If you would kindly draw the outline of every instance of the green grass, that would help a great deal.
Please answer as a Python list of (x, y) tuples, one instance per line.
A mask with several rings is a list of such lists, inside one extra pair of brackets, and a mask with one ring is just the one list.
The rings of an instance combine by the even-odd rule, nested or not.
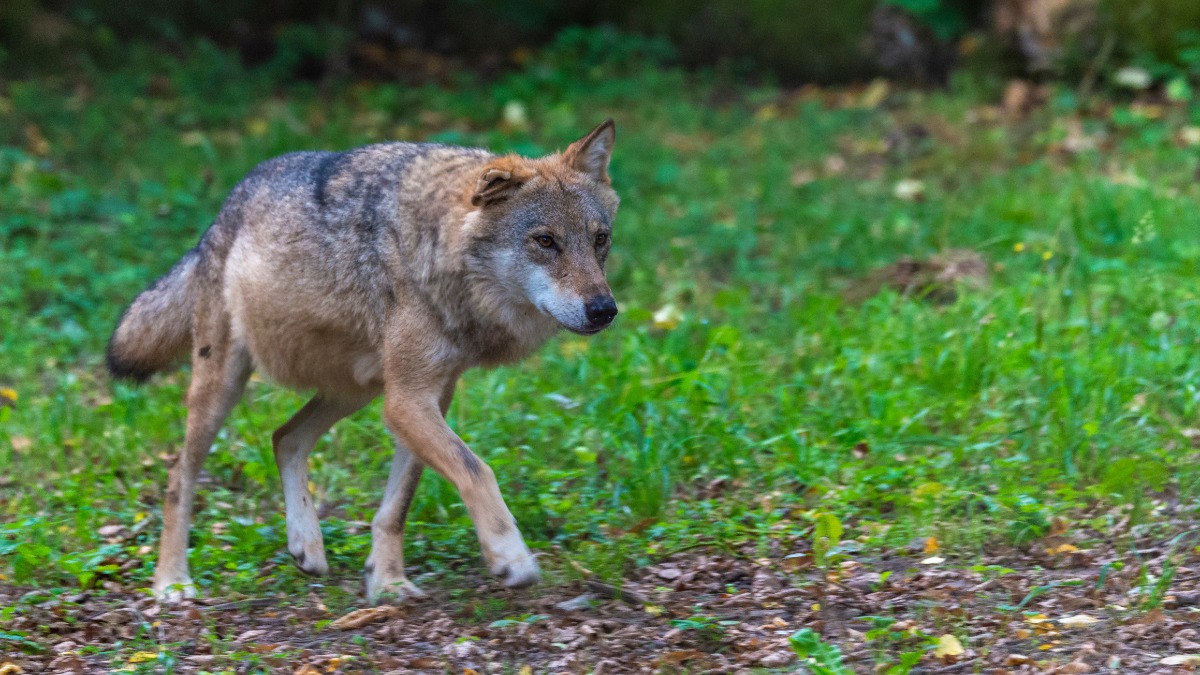
[[(168, 458), (183, 442), (185, 370), (140, 389), (110, 384), (102, 368), (102, 349), (123, 305), (195, 243), (233, 184), (259, 161), (295, 149), (339, 149), (382, 140), (432, 140), (532, 153), (554, 151), (610, 115), (619, 123), (612, 173), (622, 197), (609, 276), (623, 310), (615, 328), (591, 340), (563, 336), (520, 365), (466, 376), (450, 415), (454, 428), (495, 468), (511, 508), (555, 579), (575, 574), (571, 561), (614, 580), (627, 568), (687, 546), (806, 541), (823, 513), (844, 524), (840, 551), (867, 555), (931, 535), (967, 566), (991, 546), (1035, 541), (1057, 516), (1113, 537), (1160, 521), (1155, 502), (1166, 490), (1195, 519), (1200, 491), (1200, 461), (1185, 431), (1196, 426), (1200, 379), (1200, 199), (1195, 150), (1175, 142), (1178, 129), (1200, 122), (1200, 109), (1179, 104), (1153, 119), (1125, 101), (1077, 101), (1064, 89), (1028, 120), (1006, 123), (987, 113), (997, 91), (964, 80), (945, 93), (894, 92), (883, 107), (858, 107), (854, 92), (788, 92), (684, 72), (631, 57), (594, 58), (599, 46), (585, 42), (559, 44), (495, 83), (416, 87), (385, 84), (282, 85), (270, 70), (248, 71), (209, 45), (172, 58), (131, 45), (127, 67), (9, 83), (0, 91), (0, 385), (17, 391), (16, 406), (0, 409), (0, 570), (10, 583), (54, 589), (103, 583), (148, 584)], [(304, 592), (310, 583), (287, 564), (281, 498), (269, 437), (303, 402), (303, 396), (255, 381), (215, 445), (194, 526), (193, 573), (205, 594)], [(312, 478), (320, 501), (336, 504), (325, 536), (336, 575), (357, 576), (369, 548), (369, 519), (382, 494), (390, 453), (377, 405), (336, 426), (312, 456)], [(943, 308), (888, 292), (855, 306), (841, 298), (847, 282), (903, 255), (924, 256), (949, 247), (973, 247), (994, 265), (992, 285)], [(479, 552), (464, 509), (449, 483), (432, 476), (424, 481), (411, 516), (407, 560), (430, 574), (416, 581), (437, 587), (477, 568)], [(1071, 154), (1059, 150), (1075, 116), (1103, 148)], [(904, 150), (886, 151), (888, 137), (916, 122), (932, 134)], [(155, 521), (132, 540), (108, 544), (100, 526)], [(923, 181), (924, 200), (903, 201), (893, 191), (902, 178)], [(652, 315), (669, 303), (683, 313), (677, 327), (656, 327)], [(792, 176), (806, 169), (816, 180), (796, 187)], [(703, 489), (721, 478), (725, 491)]]

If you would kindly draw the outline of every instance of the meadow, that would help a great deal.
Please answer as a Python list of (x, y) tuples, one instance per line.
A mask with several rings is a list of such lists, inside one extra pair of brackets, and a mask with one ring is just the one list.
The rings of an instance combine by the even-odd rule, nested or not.
[[(879, 82), (857, 87), (793, 89), (746, 81), (737, 71), (688, 72), (662, 62), (657, 44), (596, 33), (570, 33), (514, 71), (482, 84), (465, 74), (426, 84), (285, 82), (269, 67), (250, 70), (209, 44), (169, 57), (132, 44), (126, 65), (4, 83), (0, 102), (0, 652), (27, 666), (69, 658), (96, 670), (250, 672), (287, 668), (519, 672), (587, 672), (604, 659), (657, 672), (811, 669), (815, 672), (977, 672), (996, 663), (1043, 673), (1074, 663), (1148, 673), (1173, 655), (1200, 652), (1181, 628), (1195, 619), (1200, 501), (1200, 180), (1200, 108), (1188, 99), (1047, 86), (1026, 110), (1001, 107), (1002, 82), (960, 77), (946, 91), (914, 91)], [(146, 599), (167, 469), (184, 436), (186, 368), (138, 389), (110, 382), (102, 349), (124, 305), (198, 240), (230, 188), (259, 161), (296, 149), (342, 149), (385, 140), (434, 141), (534, 154), (557, 150), (609, 116), (618, 122), (612, 177), (623, 200), (608, 268), (621, 313), (614, 328), (592, 339), (562, 335), (522, 365), (468, 374), (449, 414), (453, 428), (490, 464), (548, 578), (535, 590), (511, 593), (484, 579), (474, 533), (454, 488), (427, 472), (410, 516), (406, 562), (412, 579), (438, 600), (387, 616), (352, 640), (327, 623), (362, 603), (360, 574), (391, 454), (377, 403), (331, 430), (311, 457), (311, 488), (320, 504), (333, 578), (310, 580), (290, 565), (270, 436), (306, 399), (255, 378), (207, 460), (193, 533), (192, 572), (209, 604), (156, 619)], [(988, 281), (893, 289), (857, 293), (875, 272), (904, 259), (927, 260), (952, 249), (982, 258)], [(594, 611), (639, 636), (628, 663), (595, 638), (576, 643), (553, 631), (581, 630), (571, 611), (543, 607), (587, 592)], [(428, 611), (454, 620), (427, 656), (401, 638)], [(925, 597), (914, 579), (961, 581), (972, 596)], [(123, 604), (142, 616), (85, 636), (96, 616)], [(208, 608), (236, 603), (238, 638)], [(290, 618), (270, 627), (245, 624), (268, 610)], [(546, 647), (521, 646), (515, 637), (542, 631)], [(1084, 614), (1096, 625), (1052, 623)], [(720, 603), (747, 594), (742, 610)]]

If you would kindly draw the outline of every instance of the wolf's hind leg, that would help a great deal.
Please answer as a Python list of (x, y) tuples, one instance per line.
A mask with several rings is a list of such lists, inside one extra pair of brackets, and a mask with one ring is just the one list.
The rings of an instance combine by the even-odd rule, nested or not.
[(251, 370), (250, 357), (243, 346), (232, 341), (227, 325), (221, 325), (206, 334), (197, 333), (198, 354), (193, 360), (193, 372), (187, 396), (188, 413), (184, 446), (171, 471), (163, 508), (163, 528), (152, 590), (159, 601), (172, 602), (195, 596), (196, 590), (188, 570), (188, 540), (197, 477), (218, 431), (234, 405), (240, 399)]
[(318, 440), (338, 421), (362, 408), (371, 400), (370, 396), (352, 399), (331, 399), (318, 394), (273, 434), (274, 453), (284, 492), (288, 548), (299, 569), (307, 574), (319, 576), (327, 574), (328, 569), (318, 517), (308, 486), (308, 456)]

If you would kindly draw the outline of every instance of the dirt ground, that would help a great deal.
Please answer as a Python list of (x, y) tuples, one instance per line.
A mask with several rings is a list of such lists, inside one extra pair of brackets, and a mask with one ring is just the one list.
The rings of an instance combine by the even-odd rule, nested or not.
[[(693, 549), (635, 571), (620, 588), (594, 580), (508, 592), (483, 577), (472, 580), (474, 595), (427, 587), (431, 597), (411, 604), (336, 615), (316, 597), (207, 598), (166, 610), (133, 589), (48, 597), (30, 589), (0, 587), (0, 605), (19, 608), (0, 622), (0, 630), (27, 635), (27, 650), (0, 659), (0, 673), (162, 672), (171, 661), (176, 672), (288, 672), (304, 675), (341, 672), (558, 673), (680, 673), (805, 672), (787, 638), (807, 626), (841, 649), (847, 665), (859, 673), (892, 672), (904, 653), (922, 654), (911, 673), (1185, 673), (1200, 666), (1200, 621), (1200, 557), (1159, 536), (1118, 553), (1111, 547), (1078, 548), (1063, 538), (965, 563), (919, 549), (872, 560), (843, 559), (828, 570), (813, 569), (806, 554), (757, 559), (749, 551), (715, 554)], [(506, 619), (497, 620), (490, 608), (500, 607)]]

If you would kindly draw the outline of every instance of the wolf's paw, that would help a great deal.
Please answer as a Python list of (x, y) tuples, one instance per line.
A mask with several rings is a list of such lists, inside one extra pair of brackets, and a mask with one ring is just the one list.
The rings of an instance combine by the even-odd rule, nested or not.
[(492, 574), (503, 578), (504, 585), (509, 588), (523, 588), (535, 584), (540, 578), (540, 569), (535, 559), (523, 541), (518, 538), (514, 541), (505, 542), (505, 546), (492, 552), (490, 557), (489, 568)]
[(425, 593), (405, 577), (402, 573), (398, 575), (388, 575), (384, 569), (387, 565), (376, 566), (369, 563), (365, 570), (366, 593), (368, 601), (374, 605), (386, 603), (399, 605), (408, 600), (413, 600), (426, 597)]
[(197, 589), (190, 577), (184, 576), (177, 579), (160, 579), (156, 577), (153, 583), (152, 588), (155, 599), (161, 604), (171, 605), (180, 603), (185, 600), (197, 597)]
[(326, 576), (329, 570), (323, 543), (323, 539), (316, 513), (310, 507), (307, 512), (295, 513), (288, 512), (287, 525), (288, 550), (294, 559), (297, 566), (304, 573), (313, 576)]
[(289, 552), (293, 557), (297, 567), (304, 573), (311, 576), (326, 576), (329, 572), (322, 540), (311, 540), (300, 544), (289, 544)]

